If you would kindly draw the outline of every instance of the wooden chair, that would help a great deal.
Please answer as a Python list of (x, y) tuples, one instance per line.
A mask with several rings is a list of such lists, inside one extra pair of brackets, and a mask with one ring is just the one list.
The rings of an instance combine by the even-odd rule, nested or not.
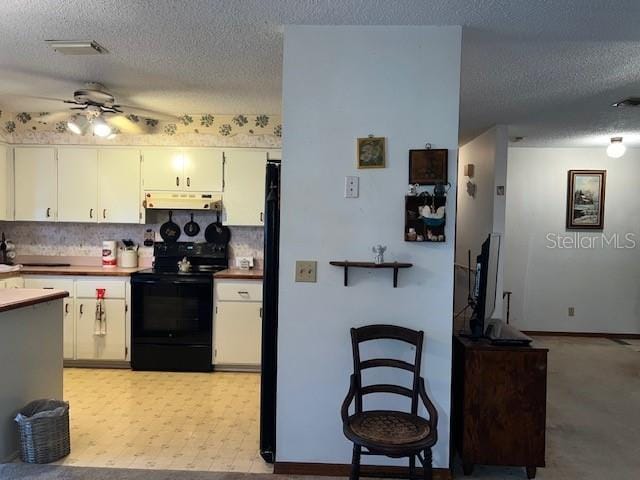
[[(437, 441), (437, 410), (427, 395), (423, 379), (420, 375), (421, 358), (424, 332), (390, 325), (373, 325), (351, 329), (354, 371), (350, 378), (350, 387), (341, 409), (344, 435), (354, 444), (350, 480), (359, 480), (361, 455), (382, 455), (394, 458), (409, 457), (409, 478), (413, 479), (416, 475), (416, 457), (423, 466), (425, 480), (432, 480), (432, 448)], [(405, 342), (415, 347), (415, 358), (413, 364), (396, 359), (378, 358), (360, 361), (360, 343), (373, 340), (391, 339)], [(413, 372), (412, 388), (389, 384), (379, 384), (362, 386), (362, 370), (377, 367), (391, 367)], [(401, 395), (411, 399), (410, 413), (386, 410), (375, 410), (363, 411), (363, 396), (375, 393), (387, 393)], [(418, 415), (418, 397), (422, 401), (429, 415), (429, 420)], [(355, 410), (353, 415), (349, 415), (349, 407), (355, 399)]]

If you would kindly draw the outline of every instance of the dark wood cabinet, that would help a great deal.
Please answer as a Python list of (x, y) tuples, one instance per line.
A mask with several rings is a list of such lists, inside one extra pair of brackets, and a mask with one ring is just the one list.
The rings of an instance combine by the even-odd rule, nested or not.
[(494, 346), (487, 340), (476, 341), (454, 335), (453, 346), (453, 389), (452, 430), (454, 446), (461, 458), (465, 475), (471, 475), (474, 464), (490, 465), (521, 466), (526, 468), (528, 478), (535, 478), (536, 467), (545, 467), (547, 349), (533, 347)]

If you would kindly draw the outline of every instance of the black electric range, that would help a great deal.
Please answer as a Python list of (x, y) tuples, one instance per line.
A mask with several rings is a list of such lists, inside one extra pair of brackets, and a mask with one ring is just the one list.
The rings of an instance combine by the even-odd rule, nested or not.
[[(212, 371), (212, 365), (213, 273), (228, 268), (228, 246), (224, 244), (181, 242), (169, 243), (159, 242), (154, 244), (154, 268), (134, 273), (131, 278), (132, 299), (131, 330), (131, 365), (133, 370), (179, 371)], [(184, 273), (179, 271), (178, 262), (186, 257), (192, 265), (191, 271)]]

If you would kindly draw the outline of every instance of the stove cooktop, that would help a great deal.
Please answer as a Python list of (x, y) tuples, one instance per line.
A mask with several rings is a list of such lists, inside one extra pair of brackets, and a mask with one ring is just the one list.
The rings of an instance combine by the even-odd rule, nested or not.
[[(172, 243), (160, 242), (154, 243), (154, 268), (141, 271), (136, 273), (144, 275), (147, 274), (186, 275), (209, 275), (228, 268), (228, 250), (226, 242), (218, 244), (203, 242), (176, 242)], [(178, 264), (184, 257), (190, 262), (192, 266), (189, 272), (180, 272), (178, 268)]]
[(154, 268), (142, 270), (134, 273), (137, 275), (143, 275), (147, 274), (162, 275), (211, 275), (217, 272), (224, 270), (228, 268), (227, 266), (218, 266), (214, 267), (208, 266), (193, 266), (189, 272), (180, 272), (177, 267), (175, 268)]

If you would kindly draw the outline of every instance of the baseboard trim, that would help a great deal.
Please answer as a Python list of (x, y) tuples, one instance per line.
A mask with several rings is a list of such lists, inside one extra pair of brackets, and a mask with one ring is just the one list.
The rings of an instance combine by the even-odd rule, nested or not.
[(237, 372), (260, 373), (261, 371), (261, 365), (233, 364), (213, 364), (213, 371), (226, 372)]
[[(351, 465), (347, 464), (317, 463), (293, 462), (276, 462), (274, 465), (274, 474), (291, 475), (342, 476), (341, 477), (349, 476)], [(385, 466), (361, 465), (361, 477), (392, 478), (409, 478), (409, 471), (408, 467), (394, 466)], [(450, 469), (433, 468), (433, 480), (450, 480), (453, 478)], [(423, 473), (422, 468), (417, 468), (417, 474), (421, 477)]]
[(63, 360), (63, 367), (84, 368), (92, 368), (115, 369), (131, 369), (130, 362), (124, 361), (91, 360)]
[(591, 332), (567, 332), (545, 331), (534, 331), (524, 330), (521, 332), (531, 336), (554, 336), (577, 337), (605, 338), (634, 339), (640, 339), (640, 334), (622, 333), (613, 333)]

